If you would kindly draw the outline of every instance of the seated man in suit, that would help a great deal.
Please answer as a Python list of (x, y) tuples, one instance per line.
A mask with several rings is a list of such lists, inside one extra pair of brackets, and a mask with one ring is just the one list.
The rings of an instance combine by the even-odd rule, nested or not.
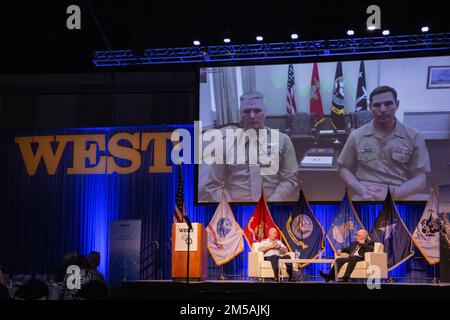
[(349, 246), (337, 251), (335, 255), (340, 256), (342, 252), (349, 254), (349, 257), (336, 258), (335, 264), (331, 270), (328, 274), (319, 271), (320, 275), (324, 278), (326, 282), (331, 281), (329, 280), (335, 281), (335, 268), (337, 267), (337, 274), (339, 274), (339, 271), (344, 264), (348, 263), (343, 279), (344, 282), (348, 282), (351, 274), (355, 268), (358, 261), (363, 261), (364, 259), (365, 252), (374, 252), (374, 242), (368, 239), (368, 234), (366, 230), (360, 229), (356, 235), (356, 241), (351, 242)]
[[(264, 253), (264, 260), (270, 261), (275, 275), (275, 280), (278, 280), (278, 263), (279, 259), (291, 259), (291, 256), (287, 255), (288, 249), (281, 241), (276, 239), (278, 234), (277, 228), (270, 228), (268, 238), (262, 241), (260, 246), (258, 250), (259, 251)], [(292, 281), (292, 264), (287, 262), (286, 266), (289, 277), (289, 281)]]

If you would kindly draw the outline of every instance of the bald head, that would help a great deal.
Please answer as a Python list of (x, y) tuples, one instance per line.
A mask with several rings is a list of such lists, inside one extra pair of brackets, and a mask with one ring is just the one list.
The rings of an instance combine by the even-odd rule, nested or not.
[(278, 234), (278, 232), (276, 228), (271, 228), (270, 227), (269, 232), (268, 238), (273, 241), (274, 240), (277, 238)]

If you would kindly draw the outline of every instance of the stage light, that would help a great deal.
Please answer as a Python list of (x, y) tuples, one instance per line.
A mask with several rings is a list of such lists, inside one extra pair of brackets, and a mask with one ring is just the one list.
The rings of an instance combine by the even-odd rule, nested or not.
[(389, 30), (383, 30), (382, 33), (382, 35), (387, 36), (391, 33), (390, 32)]
[(425, 33), (429, 31), (429, 27), (427, 26), (423, 26), (421, 29), (421, 31)]
[(201, 44), (200, 41), (196, 40), (194, 40), (193, 43), (194, 46), (199, 46)]
[(257, 36), (256, 37), (256, 41), (260, 42), (263, 41), (263, 36), (259, 35)]
[(292, 33), (291, 36), (292, 41), (293, 40), (297, 40), (298, 38), (298, 34), (296, 33)]
[(229, 38), (224, 38), (223, 41), (225, 43), (230, 43), (231, 41), (231, 39)]
[(376, 26), (372, 25), (371, 25), (367, 27), (367, 30), (372, 31), (376, 29)]
[(353, 36), (355, 34), (354, 30), (348, 30), (347, 33), (348, 36)]

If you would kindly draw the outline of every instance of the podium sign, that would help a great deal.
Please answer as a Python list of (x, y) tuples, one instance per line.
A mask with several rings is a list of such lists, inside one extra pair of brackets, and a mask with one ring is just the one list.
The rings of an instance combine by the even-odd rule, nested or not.
[[(176, 223), (175, 226), (176, 230), (175, 245), (175, 251), (188, 251), (188, 225), (185, 223)], [(192, 223), (193, 231), (192, 229), (189, 234), (190, 244), (189, 250), (196, 253), (198, 245), (198, 235), (199, 223)]]
[(187, 259), (189, 259), (189, 277), (193, 280), (201, 280), (206, 278), (207, 272), (207, 237), (205, 229), (201, 223), (192, 223), (193, 231), (191, 229), (190, 236), (191, 242), (189, 250), (189, 257), (187, 250), (187, 234), (188, 228), (186, 223), (176, 223), (172, 225), (172, 242), (175, 238), (175, 242), (172, 247), (172, 278), (177, 281), (182, 281), (186, 280), (187, 272)]

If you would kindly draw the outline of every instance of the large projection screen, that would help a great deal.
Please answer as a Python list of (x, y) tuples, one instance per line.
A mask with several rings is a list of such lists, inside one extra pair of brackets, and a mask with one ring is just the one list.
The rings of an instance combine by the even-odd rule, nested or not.
[[(396, 201), (427, 201), (432, 186), (450, 184), (450, 56), (426, 57), (285, 64), (201, 68), (200, 73), (200, 142), (203, 147), (198, 167), (198, 182), (197, 199), (199, 203), (211, 203), (220, 201), (224, 190), (229, 202), (242, 203), (257, 201), (262, 189), (268, 202), (296, 202), (301, 188), (309, 201), (341, 201), (347, 185), (353, 201), (379, 201), (385, 198), (388, 186)], [(262, 155), (278, 156), (271, 162), (262, 162)], [(254, 131), (253, 139), (245, 134)]]

